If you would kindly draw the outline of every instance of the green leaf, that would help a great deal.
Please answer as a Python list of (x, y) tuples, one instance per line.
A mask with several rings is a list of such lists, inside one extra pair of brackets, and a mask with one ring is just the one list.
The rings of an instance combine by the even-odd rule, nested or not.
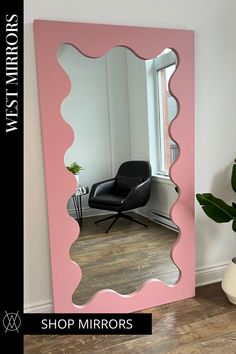
[(235, 158), (235, 162), (233, 166), (232, 171), (231, 184), (234, 191), (235, 193), (236, 191), (236, 160)]
[(236, 233), (236, 218), (234, 218), (232, 226), (233, 231), (235, 231)]
[(78, 165), (78, 164), (76, 161), (74, 162), (69, 166), (66, 166), (66, 167), (70, 172), (74, 174), (74, 175), (79, 174), (80, 171), (83, 170), (82, 166)]
[(236, 218), (236, 209), (231, 206), (227, 204), (222, 200), (218, 198), (217, 198), (210, 193), (204, 193), (202, 194), (197, 194), (196, 196), (198, 201), (202, 207), (202, 208), (208, 217), (209, 217), (216, 222), (220, 223), (227, 222), (228, 222), (233, 219)]

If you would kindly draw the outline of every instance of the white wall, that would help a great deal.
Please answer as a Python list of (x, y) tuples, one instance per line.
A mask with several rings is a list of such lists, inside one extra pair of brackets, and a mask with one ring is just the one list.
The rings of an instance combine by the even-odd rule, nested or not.
[(107, 74), (109, 98), (110, 131), (112, 167), (112, 175), (115, 175), (121, 163), (131, 158), (130, 130), (129, 113), (129, 98), (127, 76), (126, 54), (127, 50), (126, 48), (114, 48), (107, 54)]
[[(70, 148), (66, 151), (64, 159), (66, 166), (77, 160), (84, 170), (79, 175), (79, 184), (90, 187), (94, 183), (111, 177), (112, 172), (111, 165), (111, 158), (109, 120), (106, 72), (106, 60), (104, 57), (97, 59), (90, 59), (80, 54), (73, 46), (67, 45), (63, 45), (58, 52), (58, 60), (68, 75), (71, 81), (71, 89), (69, 94), (62, 103), (61, 110), (63, 118), (68, 122), (73, 129), (74, 133), (74, 141)], [(87, 195), (83, 199), (83, 207), (87, 207)], [(68, 208), (72, 208), (74, 203), (70, 202)]]
[[(36, 79), (34, 48), (32, 28), (32, 20), (36, 18), (42, 19), (60, 20), (170, 28), (191, 29), (196, 31), (196, 192), (204, 192), (211, 191), (229, 200), (233, 199), (229, 184), (230, 170), (235, 154), (236, 103), (235, 94), (236, 71), (232, 67), (236, 61), (235, 23), (236, 9), (235, 0), (177, 0), (147, 0), (143, 2), (119, 0), (99, 0), (95, 1), (89, 0), (55, 0), (47, 1), (25, 0), (25, 182), (25, 304), (30, 306), (51, 301), (50, 269), (47, 228), (44, 174)], [(236, 239), (229, 224), (218, 225), (208, 219), (197, 204), (196, 213), (197, 267), (206, 269), (226, 263), (235, 253), (236, 245)]]
[[(126, 65), (126, 49), (122, 48), (114, 48), (103, 57), (95, 59), (88, 58), (81, 54), (72, 45), (63, 45), (58, 51), (58, 61), (66, 72), (71, 81), (71, 89), (68, 95), (64, 100), (61, 107), (62, 116), (70, 125), (73, 129), (74, 133), (74, 142), (66, 152), (64, 159), (66, 167), (76, 160), (84, 168), (79, 175), (79, 183), (90, 188), (95, 183), (112, 177), (116, 171), (121, 162), (130, 159), (130, 138), (129, 119)], [(90, 215), (92, 211), (88, 209), (87, 195), (82, 198), (84, 215)], [(71, 200), (68, 206), (69, 210), (75, 209)]]
[(128, 81), (129, 103), (130, 132), (131, 152), (131, 160), (149, 160), (149, 147), (148, 124), (147, 95), (146, 80), (146, 66), (144, 61), (134, 56), (131, 51), (127, 51), (127, 63)]

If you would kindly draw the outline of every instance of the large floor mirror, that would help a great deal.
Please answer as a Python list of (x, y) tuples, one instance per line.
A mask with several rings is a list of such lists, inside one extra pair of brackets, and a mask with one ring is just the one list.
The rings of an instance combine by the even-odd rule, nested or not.
[(193, 185), (193, 36), (192, 31), (163, 30), (126, 27), (81, 24), (38, 20), (35, 24), (36, 51), (46, 175), (54, 302), (55, 312), (127, 312), (149, 307), (194, 295)]

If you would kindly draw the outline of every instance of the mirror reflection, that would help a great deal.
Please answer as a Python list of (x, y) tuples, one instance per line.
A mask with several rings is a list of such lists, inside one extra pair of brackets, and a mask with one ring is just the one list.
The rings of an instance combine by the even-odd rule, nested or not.
[(158, 279), (172, 285), (178, 280), (179, 271), (170, 257), (170, 251), (178, 236), (177, 226), (170, 220), (170, 209), (177, 197), (176, 187), (169, 177), (169, 168), (178, 155), (178, 147), (170, 137), (168, 129), (170, 121), (176, 117), (178, 108), (176, 99), (172, 96), (169, 87), (169, 82), (177, 66), (177, 58), (173, 50), (167, 48), (158, 56), (150, 60), (141, 60), (128, 49), (121, 47), (114, 48), (101, 58), (92, 59), (84, 56), (72, 46), (65, 44), (58, 49), (58, 61), (71, 80), (71, 91), (61, 105), (62, 116), (72, 127), (75, 137), (73, 145), (65, 153), (65, 165), (77, 179), (77, 189), (69, 201), (67, 208), (70, 215), (76, 219), (80, 225), (80, 235), (69, 251), (71, 257), (82, 269), (82, 280), (73, 295), (73, 302), (80, 305), (86, 303), (98, 290), (111, 289), (122, 294), (129, 294), (137, 290), (149, 279)]

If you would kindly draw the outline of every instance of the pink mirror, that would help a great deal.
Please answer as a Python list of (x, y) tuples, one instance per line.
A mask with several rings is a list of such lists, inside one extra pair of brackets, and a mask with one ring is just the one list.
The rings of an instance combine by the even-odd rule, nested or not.
[[(42, 129), (47, 196), (54, 308), (55, 312), (81, 313), (116, 312), (131, 312), (194, 296), (195, 290), (194, 219), (194, 37), (193, 31), (102, 25), (36, 20), (34, 24), (39, 94)], [(163, 80), (167, 74), (172, 78), (166, 86), (171, 94), (170, 99), (175, 101), (177, 109), (168, 129), (171, 139), (173, 150), (179, 149), (174, 159), (169, 156), (166, 162), (169, 167), (170, 182), (177, 186), (176, 202), (171, 208), (171, 222), (177, 227), (179, 232), (170, 248), (170, 257), (179, 273), (175, 281), (171, 284), (164, 281), (156, 270), (151, 273), (134, 287), (122, 292), (119, 287), (105, 285), (95, 286), (95, 281), (99, 285), (100, 280), (91, 277), (85, 288), (95, 288), (84, 301), (75, 301), (74, 294), (76, 289), (82, 289), (84, 271), (81, 253), (75, 263), (73, 259), (73, 250), (77, 241), (80, 248), (84, 229), (68, 214), (68, 202), (76, 189), (75, 177), (65, 167), (66, 156), (72, 145), (76, 133), (71, 124), (67, 124), (63, 112), (64, 102), (73, 94), (73, 74), (70, 76), (58, 53), (65, 48), (81, 54), (81, 61), (92, 61), (88, 73), (94, 70), (91, 80), (96, 77), (96, 60), (108, 60), (106, 56), (114, 57), (114, 63), (119, 63), (112, 52), (126, 60), (132, 69), (128, 81), (135, 86), (136, 81), (131, 79), (135, 72), (134, 67), (142, 65), (145, 69), (145, 76), (154, 67), (161, 69), (164, 52), (170, 73), (159, 70), (158, 74), (162, 79), (161, 87), (165, 84)], [(156, 171), (159, 161), (154, 153), (155, 140), (149, 139), (147, 155), (143, 154), (146, 147), (139, 148), (139, 154), (127, 156), (125, 144), (113, 161), (113, 169), (108, 177), (112, 176), (120, 165), (128, 156), (130, 160), (151, 160), (152, 170)], [(93, 261), (91, 243), (86, 241), (83, 245), (86, 249), (85, 258), (88, 268)], [(114, 64), (109, 58), (111, 66), (120, 70), (115, 82), (122, 75), (121, 64)], [(112, 236), (103, 237), (100, 249), (104, 249), (105, 243), (116, 238)], [(130, 112), (139, 104), (136, 98), (128, 103)], [(89, 181), (93, 169), (89, 166), (85, 180)], [(148, 120), (147, 129), (151, 133), (155, 124)], [(137, 134), (146, 134), (136, 121)], [(175, 73), (172, 67), (173, 56), (177, 59)], [(90, 142), (86, 142), (88, 147), (95, 142), (96, 135)], [(148, 250), (148, 237), (142, 246)], [(116, 123), (120, 121), (118, 115), (114, 113)], [(151, 203), (155, 203), (155, 198), (151, 192)], [(91, 132), (96, 129), (95, 125), (91, 124)], [(132, 241), (129, 240), (128, 248), (132, 248)], [(162, 163), (162, 172), (167, 168)], [(80, 138), (84, 134), (81, 127)], [(136, 64), (133, 57), (141, 63)], [(148, 91), (149, 82), (145, 80)], [(156, 177), (152, 176), (153, 185)], [(77, 81), (82, 82), (79, 75)], [(93, 95), (94, 101), (98, 95)], [(138, 234), (135, 228), (133, 234)], [(88, 120), (88, 113), (84, 113)], [(90, 190), (92, 185), (93, 180), (89, 186)], [(158, 253), (153, 253), (155, 258)], [(145, 257), (149, 258), (148, 252)], [(104, 268), (108, 274), (109, 270)]]

